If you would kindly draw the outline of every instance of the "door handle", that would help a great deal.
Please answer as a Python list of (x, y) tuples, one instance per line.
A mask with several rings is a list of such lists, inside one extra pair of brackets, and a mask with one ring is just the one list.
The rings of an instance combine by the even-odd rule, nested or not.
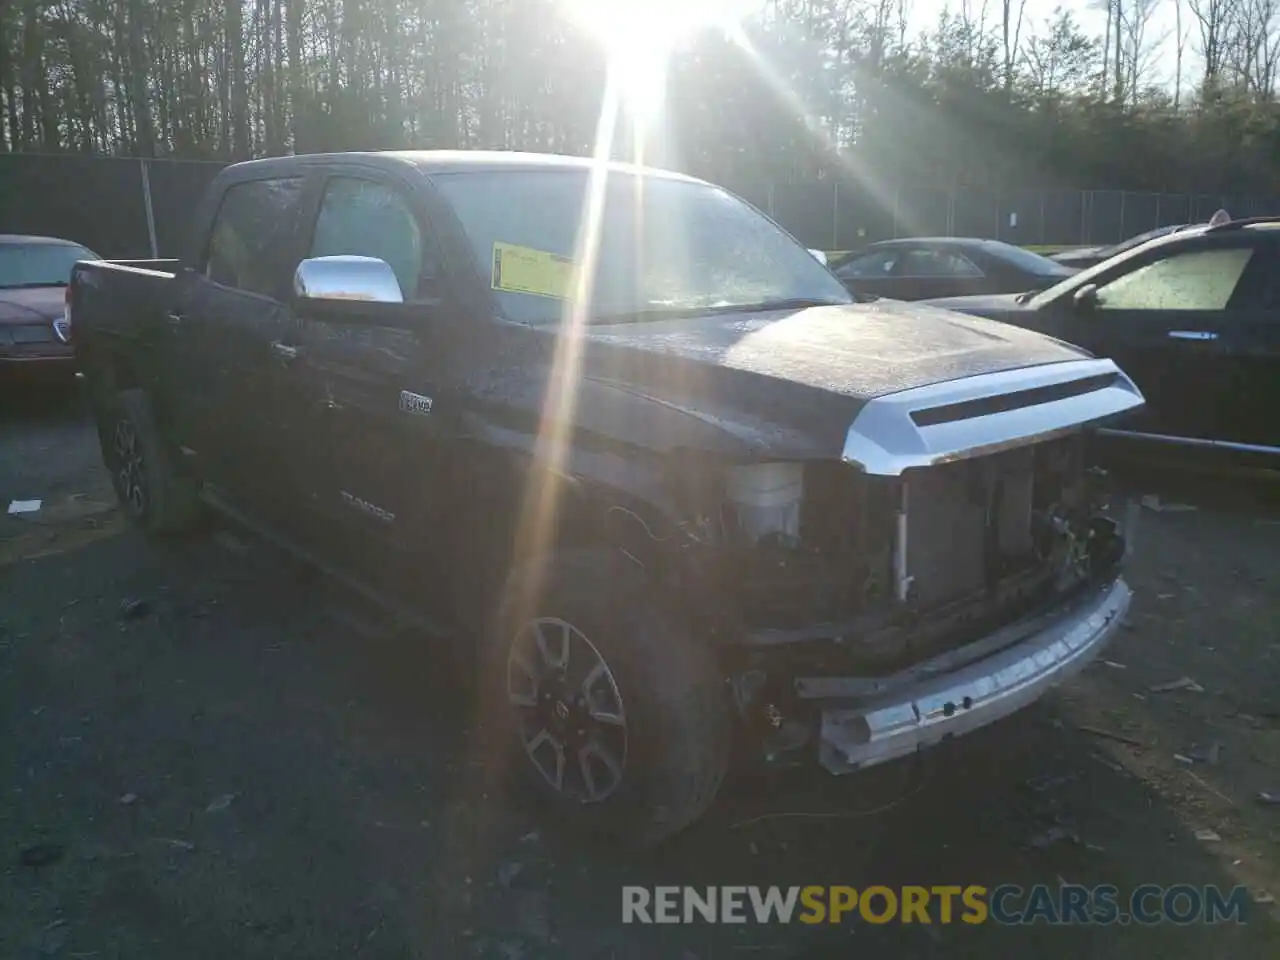
[(271, 349), (274, 356), (279, 360), (285, 363), (290, 363), (297, 359), (300, 350), (295, 346), (278, 341), (271, 343)]
[(1218, 339), (1218, 333), (1209, 331), (1174, 330), (1168, 332), (1168, 337), (1173, 339), (1193, 341), (1213, 341)]

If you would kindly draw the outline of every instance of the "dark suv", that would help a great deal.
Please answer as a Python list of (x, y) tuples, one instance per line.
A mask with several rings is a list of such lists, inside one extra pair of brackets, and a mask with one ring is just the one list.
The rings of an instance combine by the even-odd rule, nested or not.
[(936, 299), (929, 304), (1015, 324), (1081, 345), (1097, 355), (1111, 357), (1133, 378), (1147, 399), (1146, 407), (1108, 434), (1143, 444), (1130, 450), (1177, 453), (1179, 459), (1228, 462), (1270, 469), (1280, 468), (1280, 272), (1280, 218), (1256, 218), (1188, 228), (1152, 240), (1035, 295)]

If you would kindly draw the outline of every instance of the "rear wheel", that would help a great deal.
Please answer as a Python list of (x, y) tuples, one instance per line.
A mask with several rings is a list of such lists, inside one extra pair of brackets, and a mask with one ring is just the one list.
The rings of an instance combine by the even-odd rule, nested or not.
[(156, 429), (145, 394), (139, 389), (128, 389), (117, 393), (97, 410), (98, 430), (104, 458), (123, 512), (135, 524), (151, 535), (172, 535), (187, 532), (196, 526), (200, 518), (198, 488), (194, 481), (176, 472)]
[(513, 577), (501, 598), (485, 664), (487, 697), (484, 719), (507, 742), (502, 752), (559, 822), (575, 831), (635, 846), (651, 845), (673, 835), (697, 819), (711, 803), (728, 767), (732, 724), (724, 686), (712, 651), (692, 636), (636, 566), (609, 551), (571, 551)]

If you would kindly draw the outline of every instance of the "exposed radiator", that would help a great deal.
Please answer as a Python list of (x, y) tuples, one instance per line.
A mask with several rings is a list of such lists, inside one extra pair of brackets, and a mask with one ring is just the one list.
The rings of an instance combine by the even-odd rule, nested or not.
[(1031, 522), (1035, 475), (1035, 447), (1024, 447), (992, 455), (909, 471), (904, 475), (908, 497), (906, 566), (911, 578), (911, 599), (924, 609), (978, 592), (1012, 568), (1028, 563), (1034, 551)]

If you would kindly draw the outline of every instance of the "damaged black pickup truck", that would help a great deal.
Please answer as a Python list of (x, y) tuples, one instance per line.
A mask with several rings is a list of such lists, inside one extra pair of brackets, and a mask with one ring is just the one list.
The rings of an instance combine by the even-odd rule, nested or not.
[(206, 505), (247, 523), (390, 607), (436, 625), (477, 663), (479, 723), (503, 741), (551, 809), (577, 827), (646, 844), (676, 833), (707, 809), (734, 754), (818, 763), (838, 775), (903, 756), (1011, 713), (1081, 669), (1117, 630), (1131, 599), (1119, 572), (1126, 545), (1080, 457), (1087, 429), (1141, 405), (1142, 395), (1114, 363), (1029, 331), (921, 306), (854, 300), (820, 262), (763, 214), (718, 188), (683, 176), (577, 159), (510, 154), (388, 153), (302, 156), (236, 164), (219, 175), (199, 212), (186, 258), (172, 262), (79, 262), (71, 279), (68, 318), (93, 397), (103, 454), (126, 512), (155, 535), (186, 530)]

